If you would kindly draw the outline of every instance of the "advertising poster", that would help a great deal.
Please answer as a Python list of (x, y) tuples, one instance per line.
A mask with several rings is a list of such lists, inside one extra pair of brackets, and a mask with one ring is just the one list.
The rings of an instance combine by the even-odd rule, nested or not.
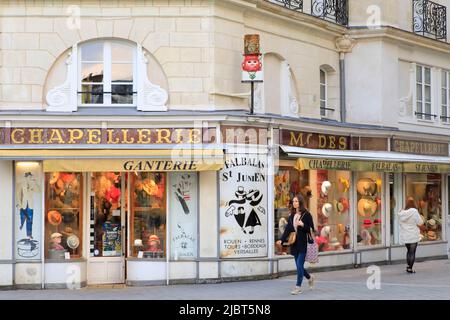
[(120, 256), (122, 252), (121, 245), (121, 228), (119, 223), (104, 222), (103, 227), (103, 250), (102, 254), (104, 257), (109, 256)]
[(262, 257), (267, 256), (267, 155), (228, 155), (224, 167), (220, 173), (220, 258), (226, 258)]
[(187, 172), (185, 173), (170, 173), (170, 180), (169, 195), (171, 206), (171, 210), (170, 214), (171, 220), (171, 259), (177, 260), (182, 259), (194, 259), (197, 255), (197, 223), (198, 211), (197, 198), (198, 181), (197, 174), (193, 172)]
[(41, 234), (42, 207), (41, 182), (41, 167), (39, 162), (17, 162), (15, 169), (15, 227), (16, 243), (15, 258), (18, 260), (24, 260), (41, 259), (41, 242), (40, 244)]

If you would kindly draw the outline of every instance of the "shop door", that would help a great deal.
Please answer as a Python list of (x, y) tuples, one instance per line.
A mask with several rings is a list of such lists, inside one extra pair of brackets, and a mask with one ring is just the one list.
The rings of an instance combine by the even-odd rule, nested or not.
[(90, 206), (89, 237), (89, 252), (87, 276), (88, 284), (111, 284), (124, 283), (125, 279), (125, 226), (125, 174), (121, 173), (107, 172), (98, 172), (94, 173), (90, 173), (90, 185), (88, 189), (90, 192), (89, 202)]

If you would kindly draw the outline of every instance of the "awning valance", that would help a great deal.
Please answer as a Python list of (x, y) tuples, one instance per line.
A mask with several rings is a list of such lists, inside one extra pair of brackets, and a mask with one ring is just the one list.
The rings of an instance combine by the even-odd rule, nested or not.
[(295, 167), (299, 170), (319, 170), (323, 169), (330, 170), (357, 171), (387, 172), (400, 173), (450, 173), (450, 157), (436, 157), (408, 155), (391, 152), (344, 151), (328, 150), (312, 150), (310, 149), (281, 146), (281, 149), (291, 158), (297, 158)]
[(112, 171), (118, 172), (131, 171), (193, 171), (220, 170), (224, 164), (224, 153), (222, 149), (184, 149), (174, 148), (172, 149), (154, 149), (150, 150), (120, 149), (81, 149), (44, 149), (46, 150), (16, 149), (0, 150), (0, 157), (18, 160), (43, 160), (44, 172), (60, 171), (73, 172)]

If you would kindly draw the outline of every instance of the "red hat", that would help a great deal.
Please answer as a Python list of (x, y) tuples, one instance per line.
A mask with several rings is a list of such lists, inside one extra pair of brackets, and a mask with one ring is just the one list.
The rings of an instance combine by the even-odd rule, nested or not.
[(160, 240), (158, 236), (153, 234), (153, 236), (152, 234), (149, 238), (149, 242), (155, 241), (159, 243), (160, 243)]
[(59, 212), (55, 210), (50, 210), (47, 215), (49, 223), (55, 226), (59, 225), (62, 221), (62, 217), (60, 213)]
[(377, 219), (379, 218), (375, 219), (373, 223), (376, 225), (380, 225), (381, 223), (381, 219)]
[(372, 225), (372, 221), (369, 219), (365, 219), (363, 223), (363, 227), (371, 227)]

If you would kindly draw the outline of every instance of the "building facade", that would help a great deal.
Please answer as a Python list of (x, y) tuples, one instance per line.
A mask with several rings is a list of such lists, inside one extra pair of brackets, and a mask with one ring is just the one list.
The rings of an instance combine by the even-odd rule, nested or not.
[[(418, 257), (430, 259), (448, 257), (449, 190), (450, 48), (446, 34), (448, 1), (405, 0), (219, 1), (207, 0), (85, 1), (75, 5), (69, 1), (3, 1), (0, 5), (0, 191), (0, 288), (40, 288), (77, 287), (92, 284), (123, 283), (134, 285), (221, 281), (275, 277), (295, 270), (295, 264), (284, 247), (275, 247), (289, 214), (289, 202), (298, 192), (305, 196), (314, 219), (320, 251), (320, 262), (311, 269), (403, 261), (406, 249), (399, 243), (397, 213), (409, 195), (415, 198), (424, 221)], [(251, 86), (241, 81), (244, 40), (246, 34), (259, 35), (264, 81)]]

